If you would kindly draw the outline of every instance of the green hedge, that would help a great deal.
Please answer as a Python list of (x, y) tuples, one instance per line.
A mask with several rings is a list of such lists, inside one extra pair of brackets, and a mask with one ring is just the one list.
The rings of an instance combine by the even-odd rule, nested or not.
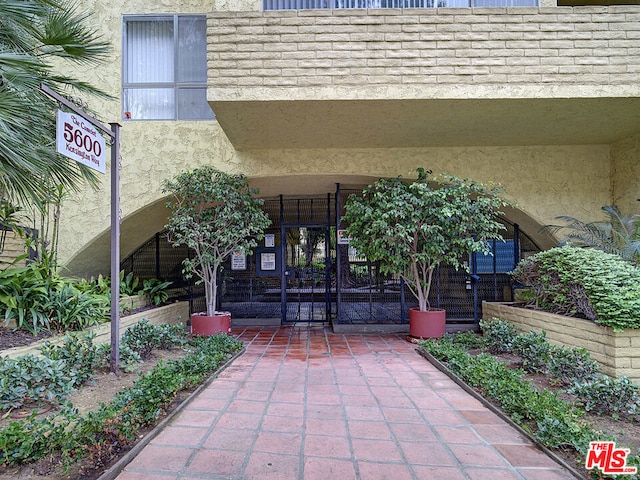
[(534, 308), (563, 315), (586, 318), (620, 331), (626, 328), (640, 328), (640, 269), (617, 256), (593, 249), (584, 249), (566, 246), (541, 252), (521, 262), (512, 273), (514, 280), (531, 289), (532, 294), (528, 304)]

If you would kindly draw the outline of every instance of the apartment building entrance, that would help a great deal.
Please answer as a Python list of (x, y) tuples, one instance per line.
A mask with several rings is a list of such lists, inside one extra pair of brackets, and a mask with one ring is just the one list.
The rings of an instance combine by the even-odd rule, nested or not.
[[(236, 324), (271, 325), (305, 323), (329, 324), (335, 329), (341, 328), (372, 331), (382, 325), (392, 326), (407, 324), (409, 311), (417, 303), (398, 275), (383, 274), (378, 263), (369, 260), (338, 234), (347, 227), (340, 220), (348, 196), (362, 192), (361, 186), (342, 188), (339, 184), (335, 194), (292, 198), (278, 197), (265, 199), (263, 209), (273, 222), (255, 250), (249, 255), (239, 254), (227, 260), (220, 271), (219, 309), (230, 311)], [(476, 324), (481, 317), (482, 301), (511, 301), (512, 286), (508, 272), (513, 269), (518, 260), (538, 251), (538, 247), (515, 225), (503, 219), (506, 229), (503, 234), (504, 240), (490, 242), (490, 255), (477, 254), (466, 259), (470, 271), (441, 268), (436, 273), (430, 299), (432, 305), (447, 310), (447, 323)], [(201, 285), (182, 276), (182, 260), (192, 254), (185, 248), (173, 249), (166, 241), (166, 235), (160, 233), (122, 262), (121, 268), (143, 279), (153, 277), (171, 281), (171, 299), (189, 299), (191, 312), (204, 311), (204, 292)]]
[(335, 250), (331, 250), (330, 226), (324, 226), (306, 225), (290, 226), (282, 225), (283, 248), (285, 259), (282, 280), (282, 323), (298, 322), (329, 323), (335, 310), (335, 284), (332, 280), (332, 251), (335, 258)]

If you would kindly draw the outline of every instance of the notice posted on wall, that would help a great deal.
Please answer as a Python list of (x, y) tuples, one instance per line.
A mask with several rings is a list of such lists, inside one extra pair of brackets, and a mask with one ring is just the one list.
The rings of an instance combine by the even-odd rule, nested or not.
[(262, 252), (260, 258), (261, 270), (266, 271), (276, 271), (276, 254), (269, 252)]
[(246, 255), (240, 252), (234, 252), (231, 257), (231, 270), (238, 271), (246, 270), (247, 266)]

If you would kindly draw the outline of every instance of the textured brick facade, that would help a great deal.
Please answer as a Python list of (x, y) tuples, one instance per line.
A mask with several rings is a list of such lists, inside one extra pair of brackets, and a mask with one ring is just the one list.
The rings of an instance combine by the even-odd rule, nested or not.
[(544, 330), (547, 338), (550, 342), (571, 347), (581, 347), (589, 351), (592, 358), (601, 364), (603, 373), (613, 377), (626, 376), (636, 383), (640, 385), (640, 330), (634, 330), (630, 329), (620, 333), (613, 332), (611, 328), (598, 325), (588, 320), (563, 316), (511, 306), (507, 304), (495, 303), (483, 303), (483, 318), (487, 319), (495, 317), (505, 319), (512, 323), (521, 331), (525, 333), (531, 331), (540, 332)]
[[(189, 317), (189, 303), (185, 301), (171, 304), (123, 317), (120, 320), (120, 335), (122, 336), (127, 329), (136, 324), (143, 319), (147, 319), (150, 324), (157, 325), (167, 324), (174, 325), (181, 323), (185, 324)], [(0, 354), (9, 358), (15, 358), (29, 354), (34, 355), (41, 355), (40, 348), (44, 342), (49, 342), (55, 345), (62, 345), (65, 339), (65, 335), (57, 335), (26, 346), (15, 347), (1, 351)], [(95, 334), (93, 340), (93, 344), (109, 343), (111, 339), (111, 327), (110, 323), (106, 323), (99, 326), (88, 329)], [(13, 323), (8, 326), (13, 329), (16, 325)]]
[[(7, 231), (5, 241), (3, 252), (0, 252), (0, 268), (6, 268), (20, 256), (25, 254), (26, 252), (25, 240), (12, 231)], [(15, 265), (18, 266), (25, 266), (27, 261), (22, 261)]]
[(219, 88), (230, 86), (326, 86), (424, 84), (516, 84), (595, 85), (636, 84), (640, 82), (640, 14), (637, 7), (612, 6), (607, 7), (499, 8), (396, 10), (328, 10), (241, 12), (215, 12), (208, 16), (208, 36), (209, 84)]

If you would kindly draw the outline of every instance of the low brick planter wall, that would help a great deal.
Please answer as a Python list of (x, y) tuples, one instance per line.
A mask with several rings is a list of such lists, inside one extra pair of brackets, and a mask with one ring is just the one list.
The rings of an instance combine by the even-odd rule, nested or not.
[[(172, 304), (156, 308), (120, 318), (120, 336), (126, 331), (126, 329), (143, 319), (148, 319), (151, 324), (169, 324), (186, 323), (189, 317), (189, 306), (188, 302), (178, 302)], [(14, 358), (28, 354), (39, 355), (39, 348), (47, 340), (54, 344), (61, 344), (65, 335), (59, 335), (32, 344), (27, 346), (13, 348), (1, 351), (0, 355)], [(106, 323), (89, 329), (95, 333), (94, 344), (111, 342), (111, 328), (110, 321)]]
[(144, 307), (150, 304), (147, 298), (143, 295), (135, 295), (131, 296), (122, 296), (119, 302), (121, 308), (125, 308), (131, 310)]
[(640, 385), (640, 329), (629, 329), (619, 333), (614, 332), (610, 327), (605, 327), (583, 319), (563, 316), (514, 306), (510, 303), (502, 303), (484, 302), (482, 308), (484, 320), (495, 317), (504, 319), (514, 324), (517, 329), (525, 333), (532, 331), (540, 333), (544, 329), (547, 338), (550, 342), (571, 347), (581, 347), (589, 351), (592, 358), (601, 364), (603, 373), (613, 377), (626, 376), (636, 383)]

